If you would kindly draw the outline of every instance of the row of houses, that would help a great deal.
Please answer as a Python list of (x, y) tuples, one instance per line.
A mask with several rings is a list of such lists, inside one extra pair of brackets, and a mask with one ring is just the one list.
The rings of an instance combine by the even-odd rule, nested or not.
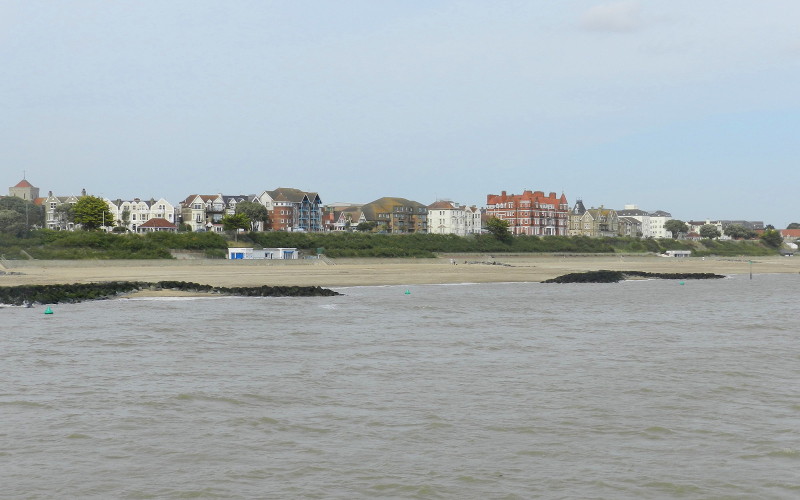
[[(266, 208), (269, 217), (266, 223), (258, 222), (255, 229), (263, 231), (352, 231), (358, 228), (387, 233), (425, 233), (467, 235), (482, 233), (486, 219), (493, 217), (508, 221), (511, 234), (541, 236), (587, 236), (591, 237), (624, 236), (663, 238), (673, 237), (665, 227), (672, 214), (660, 210), (649, 212), (630, 204), (619, 210), (602, 207), (587, 209), (580, 198), (571, 208), (564, 193), (525, 190), (520, 194), (488, 194), (485, 209), (442, 200), (427, 204), (398, 197), (384, 197), (365, 204), (323, 204), (320, 194), (292, 188), (279, 188), (246, 195), (191, 194), (175, 205), (163, 198), (121, 200), (105, 198), (115, 225), (133, 232), (160, 231), (177, 231), (180, 225), (193, 231), (223, 232), (222, 219), (227, 215), (234, 214), (239, 204), (245, 202), (256, 203)], [(76, 203), (87, 191), (82, 191), (80, 196), (55, 196), (51, 190), (46, 197), (39, 197), (39, 190), (24, 179), (9, 189), (9, 195), (27, 199), (44, 207), (46, 228), (71, 231), (73, 225), (66, 216), (63, 207)], [(697, 233), (702, 225), (711, 224), (718, 226), (721, 234), (726, 224), (737, 223), (755, 230), (763, 229), (763, 223), (743, 221), (689, 221), (690, 234)]]
[(176, 211), (179, 221), (185, 224), (194, 231), (222, 231), (221, 221), (224, 216), (236, 213), (236, 208), (239, 203), (246, 202), (257, 203), (265, 207), (269, 215), (268, 227), (260, 223), (256, 230), (288, 231), (297, 230), (312, 232), (323, 232), (322, 213), (322, 201), (316, 192), (306, 192), (292, 188), (279, 188), (271, 191), (265, 191), (257, 195), (206, 195), (192, 194), (179, 203)]
[(610, 209), (603, 207), (586, 209), (581, 199), (578, 199), (569, 214), (569, 226), (567, 234), (571, 236), (607, 237), (612, 236), (622, 236), (664, 238), (672, 237), (672, 233), (666, 229), (666, 223), (673, 218), (670, 213), (659, 210), (652, 212), (648, 212), (640, 209), (635, 205), (627, 205), (621, 210)]

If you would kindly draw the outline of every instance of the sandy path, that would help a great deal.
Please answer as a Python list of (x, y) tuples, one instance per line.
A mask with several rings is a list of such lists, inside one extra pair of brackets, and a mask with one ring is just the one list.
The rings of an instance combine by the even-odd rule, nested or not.
[[(5, 261), (0, 270), (0, 286), (111, 281), (115, 280), (144, 281), (174, 280), (195, 282), (217, 286), (289, 285), (334, 287), (368, 285), (492, 282), (537, 282), (568, 273), (602, 269), (659, 272), (707, 272), (729, 275), (755, 273), (800, 273), (800, 258), (792, 257), (692, 258), (667, 258), (649, 255), (638, 256), (497, 255), (492, 258), (486, 255), (454, 255), (433, 259), (335, 259), (335, 265), (327, 265), (319, 261), (297, 261), (291, 262), (206, 260), (108, 261)], [(451, 264), (452, 257), (457, 265)]]

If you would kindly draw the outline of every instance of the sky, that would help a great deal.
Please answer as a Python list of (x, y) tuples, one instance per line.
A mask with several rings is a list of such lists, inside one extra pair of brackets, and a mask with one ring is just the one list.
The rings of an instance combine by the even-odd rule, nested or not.
[(580, 198), (587, 207), (636, 205), (647, 211), (663, 210), (682, 220), (759, 220), (779, 228), (800, 220), (800, 172), (800, 2), (793, 0), (625, 0), (621, 1), (483, 0), (217, 0), (84, 0), (60, 1), (0, 0), (0, 145), (3, 179), (11, 187), (24, 177), (42, 191), (62, 195), (87, 193), (108, 198), (165, 198), (175, 204), (192, 194), (256, 194), (283, 186), (318, 192), (323, 202), (366, 203), (388, 195), (430, 204), (441, 198), (484, 207), (487, 195), (527, 190), (564, 193), (571, 205)]

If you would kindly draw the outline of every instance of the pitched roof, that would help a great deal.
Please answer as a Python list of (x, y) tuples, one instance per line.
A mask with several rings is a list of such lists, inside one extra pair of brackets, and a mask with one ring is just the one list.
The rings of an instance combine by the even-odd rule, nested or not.
[(57, 202), (62, 204), (67, 203), (75, 203), (79, 199), (75, 195), (63, 196), (57, 196), (51, 195), (44, 199), (51, 202), (55, 199)]
[(455, 208), (454, 204), (452, 202), (443, 200), (439, 200), (426, 207), (430, 210), (451, 210)]
[(34, 187), (33, 185), (29, 183), (26, 179), (24, 179), (14, 186), (16, 188), (29, 188)]
[(392, 213), (395, 207), (426, 208), (422, 203), (398, 197), (383, 197), (366, 204), (362, 207), (362, 211), (366, 219), (372, 221), (377, 220), (377, 214), (382, 213)]
[(293, 188), (278, 188), (271, 191), (267, 191), (267, 193), (274, 201), (286, 201), (298, 203), (303, 201), (304, 197), (313, 202), (319, 198), (318, 192), (307, 192)]
[(163, 218), (152, 218), (147, 221), (139, 226), (139, 228), (173, 228), (177, 229), (176, 225)]
[(617, 210), (618, 215), (627, 217), (638, 216), (647, 216), (651, 215), (647, 212), (639, 209), (624, 209), (622, 210)]
[(256, 195), (222, 195), (224, 203), (229, 204), (232, 199), (237, 203), (244, 201), (249, 201)]
[(611, 216), (616, 213), (613, 209), (609, 209), (600, 207), (602, 208), (592, 208), (588, 210), (587, 211), (587, 212), (591, 212), (594, 216)]

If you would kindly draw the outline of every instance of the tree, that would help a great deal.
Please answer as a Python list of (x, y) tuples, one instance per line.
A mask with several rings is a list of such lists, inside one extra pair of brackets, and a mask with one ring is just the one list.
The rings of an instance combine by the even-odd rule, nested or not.
[(783, 239), (779, 231), (772, 229), (767, 229), (761, 234), (760, 238), (763, 243), (771, 247), (775, 248), (779, 248), (783, 243)]
[(356, 226), (356, 230), (362, 232), (366, 232), (373, 231), (377, 226), (377, 222), (373, 221), (366, 221), (360, 223)]
[(120, 225), (127, 229), (130, 224), (131, 218), (131, 214), (130, 210), (127, 206), (122, 210), (121, 215), (121, 221), (117, 221), (121, 224)]
[(238, 214), (227, 215), (222, 218), (221, 222), (225, 231), (234, 231), (235, 241), (238, 241), (238, 230), (242, 229), (246, 230), (251, 227), (251, 221), (244, 213), (236, 213)]
[(684, 234), (688, 233), (688, 228), (687, 224), (680, 220), (676, 219), (671, 219), (666, 222), (664, 226), (665, 230), (670, 231), (673, 239), (677, 239), (680, 234)]
[(705, 224), (700, 228), (699, 233), (702, 238), (711, 239), (717, 238), (721, 236), (720, 232), (716, 226), (709, 224)]
[(106, 202), (101, 198), (89, 195), (80, 197), (71, 209), (74, 215), (74, 222), (81, 225), (84, 230), (95, 230), (101, 227), (111, 227), (115, 225), (112, 215)]
[(790, 223), (786, 228), (787, 229), (800, 229), (800, 223), (796, 222), (792, 222), (794, 223)]
[(269, 227), (270, 215), (267, 209), (259, 203), (243, 201), (236, 205), (236, 214), (243, 214), (249, 218), (250, 222), (250, 230), (255, 231), (259, 230), (259, 224), (263, 230)]
[(27, 229), (25, 221), (25, 216), (13, 210), (4, 209), (0, 209), (0, 233), (4, 233), (11, 234), (18, 237), (25, 233)]
[(0, 210), (8, 210), (17, 213), (22, 217), (23, 230), (27, 230), (31, 228), (43, 227), (44, 221), (44, 211), (42, 207), (24, 199), (12, 196), (0, 197)]
[(755, 232), (739, 224), (730, 224), (724, 228), (723, 233), (728, 236), (734, 239), (750, 239), (755, 238), (756, 234)]
[(74, 218), (73, 205), (68, 203), (64, 203), (58, 205), (54, 210), (55, 221), (56, 221), (61, 229), (65, 229), (68, 222), (74, 222)]
[(509, 221), (495, 217), (491, 217), (486, 222), (486, 230), (490, 233), (498, 240), (506, 242), (511, 239), (511, 234), (509, 230), (510, 225)]

